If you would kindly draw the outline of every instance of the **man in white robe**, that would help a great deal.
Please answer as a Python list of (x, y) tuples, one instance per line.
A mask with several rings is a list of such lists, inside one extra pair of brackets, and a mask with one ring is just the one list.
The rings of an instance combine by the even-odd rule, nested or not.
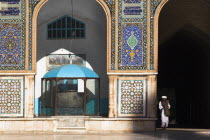
[[(169, 117), (170, 113), (169, 111), (170, 107), (170, 105), (168, 101), (166, 96), (162, 96), (162, 101), (159, 102), (159, 108), (161, 111), (161, 123), (162, 121), (161, 127), (164, 129), (166, 129), (168, 126), (169, 121)], [(164, 105), (162, 104), (164, 101), (165, 104)], [(169, 115), (168, 113), (167, 113), (165, 112), (169, 112)], [(164, 109), (165, 107), (165, 111)]]

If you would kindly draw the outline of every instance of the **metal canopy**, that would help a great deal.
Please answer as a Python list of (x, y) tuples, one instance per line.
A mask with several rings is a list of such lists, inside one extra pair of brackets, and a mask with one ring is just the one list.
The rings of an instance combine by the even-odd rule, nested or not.
[(61, 66), (52, 70), (45, 74), (43, 78), (65, 78), (63, 77), (68, 78), (77, 78), (75, 77), (82, 78), (99, 78), (99, 77), (95, 72), (90, 69), (83, 66), (72, 64), (68, 65)]

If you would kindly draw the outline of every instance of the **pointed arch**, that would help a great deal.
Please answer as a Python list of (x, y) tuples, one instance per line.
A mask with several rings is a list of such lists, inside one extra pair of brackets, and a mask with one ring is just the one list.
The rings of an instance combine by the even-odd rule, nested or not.
[(33, 12), (32, 23), (32, 59), (33, 63), (32, 70), (34, 70), (36, 74), (36, 63), (37, 47), (37, 20), (39, 12), (42, 7), (48, 0), (41, 0), (37, 5), (34, 10)]
[(158, 70), (158, 32), (159, 18), (160, 13), (165, 4), (169, 1), (167, 0), (162, 0), (158, 6), (155, 12), (154, 19), (154, 55), (155, 57), (154, 62), (156, 65), (155, 67), (157, 68), (154, 68)]
[(106, 15), (107, 23), (107, 73), (111, 68), (111, 59), (110, 61), (111, 57), (111, 13), (109, 7), (107, 5), (104, 1), (105, 0), (96, 0), (102, 7), (104, 10)]
[[(38, 15), (40, 10), (43, 6), (48, 0), (41, 0), (37, 5), (34, 10), (33, 12), (32, 23), (32, 45), (33, 51), (32, 49), (33, 60), (32, 58), (33, 62), (33, 71), (34, 69), (36, 73), (36, 63), (37, 47), (37, 21)], [(111, 52), (111, 13), (109, 8), (106, 3), (102, 0), (96, 0), (96, 2), (98, 2), (102, 7), (105, 12), (107, 21), (107, 46), (106, 44), (107, 48), (107, 69), (108, 71), (110, 64), (109, 64), (110, 62), (111, 54), (110, 50)]]

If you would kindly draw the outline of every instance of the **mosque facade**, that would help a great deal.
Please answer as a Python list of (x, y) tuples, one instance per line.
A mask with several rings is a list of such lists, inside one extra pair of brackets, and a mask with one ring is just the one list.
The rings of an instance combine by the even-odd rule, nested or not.
[[(102, 15), (105, 20), (103, 28), (99, 31), (100, 20), (90, 26), (91, 21), (88, 17), (83, 16), (82, 12), (71, 10), (66, 14), (59, 14), (54, 17), (47, 19), (46, 9), (41, 9), (54, 0), (0, 0), (0, 100), (0, 131), (45, 131), (49, 132), (76, 131), (129, 131), (154, 130), (156, 126), (157, 114), (156, 116), (157, 96), (158, 53), (158, 20), (161, 9), (166, 4), (167, 0), (91, 0), (94, 6), (103, 11)], [(64, 55), (59, 57), (64, 64), (70, 63), (66, 55), (80, 54), (85, 55), (85, 61), (87, 67), (98, 73), (102, 84), (101, 89), (100, 111), (102, 115), (100, 117), (86, 116), (46, 116), (40, 113), (41, 77), (50, 69), (51, 64), (55, 64), (54, 59), (60, 55)], [(46, 33), (50, 39), (64, 37), (65, 33), (68, 39), (68, 30), (63, 34), (59, 36), (57, 32), (53, 35), (54, 32), (59, 26), (58, 22), (61, 16), (66, 22), (75, 20), (76, 27), (78, 22), (78, 27), (72, 33), (78, 35), (82, 39), (87, 40), (96, 35), (90, 42), (96, 42), (101, 39), (104, 47), (100, 54), (104, 56), (104, 61), (96, 63), (101, 55), (93, 56), (100, 51), (93, 51), (94, 47), (82, 52), (80, 48), (76, 51), (57, 45), (57, 49), (50, 50), (52, 45), (60, 42), (53, 42), (42, 41), (42, 38), (46, 38)], [(75, 4), (82, 5), (88, 4), (83, 9), (89, 7), (88, 2), (75, 2)], [(90, 16), (97, 16), (97, 12), (91, 11)], [(68, 43), (83, 42), (79, 40), (74, 42), (73, 38)], [(100, 36), (101, 30), (105, 33), (100, 39), (97, 36)], [(88, 27), (95, 31), (94, 33), (89, 33)], [(53, 20), (57, 22), (55, 29), (54, 27)], [(71, 1), (69, 1), (69, 7), (73, 7)], [(82, 30), (87, 29), (86, 35)], [(58, 40), (63, 43), (65, 44), (65, 40)], [(79, 23), (79, 21), (88, 21), (84, 22)], [(49, 26), (52, 22), (52, 28)], [(82, 25), (86, 22), (86, 26)], [(62, 0), (57, 3), (62, 3)]]

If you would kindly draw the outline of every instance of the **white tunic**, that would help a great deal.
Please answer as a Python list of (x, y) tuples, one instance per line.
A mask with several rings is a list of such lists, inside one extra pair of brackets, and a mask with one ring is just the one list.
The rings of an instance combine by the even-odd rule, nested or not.
[[(167, 128), (168, 126), (169, 121), (169, 117), (167, 117), (164, 113), (164, 111), (161, 101), (159, 103), (159, 108), (162, 112), (161, 113), (162, 127), (164, 127), (164, 124)], [(170, 105), (168, 102), (168, 107), (170, 110)]]

